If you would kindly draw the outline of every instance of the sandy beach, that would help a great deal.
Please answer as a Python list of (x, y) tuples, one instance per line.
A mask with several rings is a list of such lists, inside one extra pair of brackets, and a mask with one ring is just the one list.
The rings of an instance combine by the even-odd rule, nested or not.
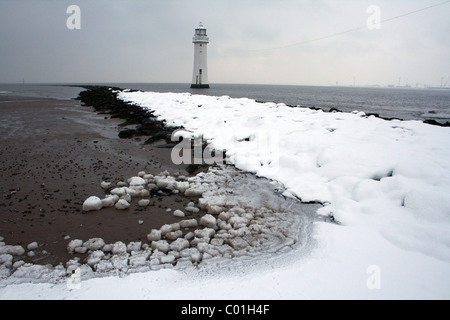
[[(100, 186), (101, 181), (116, 183), (137, 175), (139, 171), (156, 174), (164, 170), (186, 174), (185, 167), (176, 167), (170, 160), (170, 149), (143, 144), (145, 137), (122, 139), (118, 138), (120, 119), (112, 119), (108, 116), (95, 113), (91, 107), (81, 106), (79, 101), (46, 99), (39, 98), (2, 96), (0, 102), (2, 117), (0, 121), (0, 163), (2, 175), (0, 182), (0, 235), (8, 245), (20, 245), (26, 248), (29, 243), (38, 242), (38, 247), (31, 258), (25, 255), (19, 258), (27, 262), (57, 265), (77, 256), (83, 259), (84, 255), (68, 253), (66, 247), (71, 239), (87, 240), (94, 237), (101, 237), (108, 243), (146, 240), (146, 236), (152, 228), (158, 228), (164, 224), (180, 220), (167, 212), (167, 208), (183, 209), (192, 199), (179, 195), (164, 195), (152, 196), (149, 207), (141, 208), (134, 203), (128, 210), (119, 211), (114, 208), (104, 208), (99, 211), (82, 212), (83, 201), (91, 195), (104, 196), (105, 192)], [(200, 212), (192, 217), (201, 216), (205, 212)]]

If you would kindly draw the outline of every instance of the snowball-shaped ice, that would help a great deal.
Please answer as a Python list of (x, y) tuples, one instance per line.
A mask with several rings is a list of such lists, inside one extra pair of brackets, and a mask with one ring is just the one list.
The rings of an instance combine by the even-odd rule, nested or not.
[(103, 205), (102, 201), (99, 197), (95, 196), (91, 196), (85, 200), (82, 206), (82, 210), (85, 211), (89, 211), (98, 210), (102, 209)]
[(185, 228), (195, 227), (198, 226), (198, 223), (196, 219), (187, 219), (179, 222), (180, 226), (180, 227)]
[(174, 240), (178, 238), (182, 237), (183, 234), (181, 230), (179, 230), (175, 231), (169, 232), (165, 234), (165, 237), (170, 240)]
[(170, 245), (170, 249), (176, 251), (180, 251), (184, 249), (189, 247), (189, 241), (185, 239), (181, 238), (176, 239), (178, 240), (173, 241)]
[(22, 246), (18, 245), (2, 245), (4, 246), (0, 246), (0, 254), (6, 254), (15, 255), (17, 256), (22, 255), (25, 253), (25, 249)]
[(141, 241), (138, 241), (134, 242), (130, 242), (127, 246), (127, 251), (131, 252), (132, 251), (139, 251), (141, 249), (142, 243)]
[(105, 255), (103, 251), (99, 250), (95, 250), (97, 251), (93, 251), (88, 257), (87, 260), (87, 264), (91, 266), (91, 267), (95, 265), (101, 261)]
[(80, 247), (82, 246), (83, 242), (82, 240), (78, 239), (74, 239), (69, 242), (67, 246), (67, 249), (69, 253), (73, 253), (75, 249), (75, 248)]
[(117, 242), (113, 244), (112, 249), (112, 253), (115, 255), (122, 254), (127, 252), (127, 247), (125, 243), (121, 241), (117, 241)]
[(119, 200), (119, 196), (115, 195), (107, 195), (103, 200), (102, 198), (102, 203), (103, 207), (110, 207), (114, 206), (115, 203)]
[(38, 248), (38, 243), (36, 242), (31, 242), (31, 243), (27, 245), (27, 249), (30, 250), (34, 250)]
[(144, 179), (140, 177), (133, 177), (129, 179), (128, 180), (130, 188), (132, 186), (144, 186), (146, 183)]
[(142, 199), (138, 201), (138, 205), (141, 207), (145, 207), (149, 205), (150, 201), (149, 199)]
[(101, 249), (105, 245), (105, 241), (101, 238), (92, 238), (84, 242), (83, 246), (85, 247), (89, 250), (93, 250), (93, 251)]
[(170, 248), (169, 243), (165, 240), (161, 240), (157, 241), (153, 241), (151, 245), (151, 248), (154, 250), (158, 250), (162, 252), (167, 253), (168, 252)]
[(160, 259), (160, 260), (162, 264), (167, 263), (173, 263), (175, 260), (175, 256), (171, 255), (173, 254), (169, 254), (165, 256), (162, 256)]
[(161, 240), (161, 230), (156, 229), (152, 229), (150, 233), (147, 235), (147, 239), (150, 241), (154, 241)]
[(103, 181), (101, 183), (101, 188), (103, 189), (107, 189), (111, 186), (111, 182), (107, 182)]
[(173, 213), (174, 216), (179, 217), (184, 217), (185, 215), (185, 213), (183, 211), (179, 210), (175, 210)]
[(210, 228), (216, 228), (216, 218), (210, 214), (207, 214), (200, 218), (200, 225)]
[(115, 208), (119, 210), (123, 210), (128, 208), (130, 207), (130, 203), (124, 199), (119, 199), (115, 205)]

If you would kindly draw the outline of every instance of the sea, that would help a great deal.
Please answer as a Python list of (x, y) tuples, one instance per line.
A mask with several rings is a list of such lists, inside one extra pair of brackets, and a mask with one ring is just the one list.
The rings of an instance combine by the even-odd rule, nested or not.
[(119, 87), (125, 89), (159, 92), (188, 92), (194, 94), (221, 96), (228, 96), (234, 98), (248, 98), (263, 102), (285, 103), (286, 105), (321, 109), (325, 111), (335, 109), (345, 112), (362, 111), (368, 114), (376, 114), (384, 118), (395, 118), (403, 120), (421, 120), (432, 119), (442, 123), (450, 121), (450, 88), (445, 87), (441, 88), (379, 87), (312, 86), (282, 85), (221, 84), (210, 84), (211, 88), (207, 89), (191, 89), (189, 83), (91, 83), (87, 84), (0, 84), (0, 96), (19, 96), (64, 99), (75, 99), (81, 91), (85, 90), (82, 85), (101, 85)]

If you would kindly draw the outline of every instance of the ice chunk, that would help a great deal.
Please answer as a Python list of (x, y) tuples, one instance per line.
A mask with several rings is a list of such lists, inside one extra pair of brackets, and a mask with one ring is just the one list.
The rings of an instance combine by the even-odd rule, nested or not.
[(184, 208), (186, 209), (185, 210), (189, 212), (196, 213), (197, 213), (201, 210), (200, 209), (194, 206), (188, 206)]
[(162, 252), (168, 252), (170, 248), (169, 243), (165, 240), (161, 240), (157, 241), (152, 241), (151, 248), (154, 250), (158, 250)]
[(103, 199), (102, 200), (102, 206), (105, 207), (110, 207), (114, 206), (115, 203), (119, 200), (119, 196), (117, 195), (108, 195)]
[(91, 196), (85, 200), (82, 206), (82, 210), (85, 211), (91, 211), (98, 210), (102, 209), (103, 205), (102, 201), (99, 197), (95, 196)]
[(75, 253), (79, 253), (82, 254), (86, 253), (88, 249), (86, 247), (82, 246), (78, 247), (77, 246), (74, 250)]
[(111, 184), (111, 182), (107, 182), (103, 181), (101, 183), (101, 187), (102, 189), (106, 189), (110, 188)]
[(173, 254), (169, 254), (165, 256), (162, 256), (160, 259), (160, 260), (162, 264), (168, 263), (172, 264), (171, 263), (175, 262), (175, 256), (171, 255)]
[(180, 226), (180, 227), (185, 228), (189, 228), (198, 226), (198, 223), (196, 219), (187, 219), (179, 222)]
[(137, 255), (129, 257), (129, 264), (130, 266), (135, 268), (137, 267), (141, 267), (147, 265), (149, 262), (146, 255)]
[(89, 250), (93, 250), (93, 251), (102, 249), (105, 244), (105, 241), (101, 238), (92, 238), (84, 242), (83, 246)]
[(199, 237), (200, 238), (204, 238), (209, 240), (209, 238), (213, 237), (215, 233), (215, 230), (211, 228), (205, 228), (203, 229), (198, 229), (194, 231), (195, 236)]
[(10, 254), (1, 254), (0, 257), (0, 266), (2, 266), (6, 268), (11, 268), (11, 267), (13, 264), (13, 256)]
[(194, 197), (201, 196), (203, 194), (204, 190), (202, 189), (196, 189), (192, 187), (187, 188), (184, 193), (186, 197)]
[(180, 191), (181, 193), (185, 193), (185, 192), (189, 187), (189, 182), (183, 181), (177, 181), (176, 184), (176, 189)]
[(105, 254), (104, 252), (100, 250), (95, 250), (97, 251), (94, 251), (88, 256), (87, 260), (87, 264), (91, 266), (92, 267), (98, 263), (104, 258)]
[(78, 239), (74, 239), (69, 242), (67, 246), (67, 251), (70, 253), (74, 253), (75, 248), (80, 247), (82, 246), (83, 242), (82, 240)]
[(127, 252), (127, 248), (125, 243), (121, 241), (117, 241), (117, 242), (113, 244), (112, 251), (112, 252), (114, 255), (126, 253)]
[(161, 230), (156, 229), (152, 229), (150, 233), (147, 235), (147, 239), (150, 241), (154, 241), (161, 240), (161, 236), (162, 236)]
[(146, 183), (144, 179), (140, 177), (133, 177), (129, 179), (128, 178), (128, 182), (130, 187), (135, 186), (144, 186)]
[(111, 194), (116, 195), (120, 197), (126, 195), (127, 193), (127, 188), (125, 187), (117, 187), (119, 188), (115, 188), (110, 191)]
[(119, 210), (123, 210), (128, 208), (130, 207), (130, 203), (124, 199), (119, 199), (115, 205), (115, 208)]
[(138, 172), (138, 177), (145, 177), (146, 173), (145, 171), (142, 171)]
[(130, 242), (127, 246), (127, 250), (128, 252), (135, 251), (139, 251), (141, 249), (142, 243), (141, 241), (137, 242), (137, 241), (135, 242)]
[(234, 237), (236, 238), (229, 239), (228, 242), (232, 248), (236, 250), (240, 250), (245, 248), (249, 245), (248, 244), (245, 240), (240, 237)]
[(179, 210), (175, 210), (173, 213), (174, 216), (179, 217), (184, 217), (185, 215), (185, 213), (183, 211)]
[(138, 205), (141, 207), (145, 207), (149, 205), (150, 201), (149, 199), (142, 199), (138, 201)]
[(178, 231), (174, 231), (166, 233), (165, 236), (168, 240), (174, 240), (178, 238), (182, 237), (183, 234), (181, 230), (176, 230)]
[(181, 238), (176, 239), (178, 240), (173, 241), (170, 245), (170, 250), (180, 251), (184, 249), (189, 247), (189, 241), (185, 239)]
[(29, 250), (34, 250), (38, 248), (38, 244), (37, 242), (33, 242), (29, 244), (28, 243), (27, 248)]
[(167, 224), (163, 225), (160, 229), (161, 230), (161, 234), (164, 235), (169, 232), (176, 231), (180, 229), (180, 224), (178, 223), (175, 223), (171, 224)]
[(216, 228), (216, 218), (210, 214), (207, 214), (200, 218), (199, 224), (206, 227), (211, 228)]
[(129, 257), (128, 253), (119, 253), (121, 254), (116, 254), (112, 256), (110, 260), (114, 268), (120, 270), (128, 270), (128, 257)]

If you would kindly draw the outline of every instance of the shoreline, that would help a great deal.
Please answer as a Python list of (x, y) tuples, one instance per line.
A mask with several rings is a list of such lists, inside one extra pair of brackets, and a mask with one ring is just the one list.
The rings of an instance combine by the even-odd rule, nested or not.
[(144, 240), (149, 231), (164, 224), (176, 222), (176, 218), (166, 212), (167, 208), (182, 209), (184, 200), (178, 196), (159, 196), (145, 209), (135, 205), (125, 212), (118, 212), (113, 208), (104, 208), (100, 211), (83, 213), (82, 204), (87, 197), (104, 193), (100, 185), (101, 181), (108, 180), (115, 183), (129, 178), (144, 170), (155, 175), (166, 170), (188, 174), (182, 166), (173, 165), (170, 160), (170, 150), (156, 147), (157, 143), (142, 145), (143, 137), (120, 139), (118, 127), (124, 120), (94, 112), (93, 107), (81, 106), (79, 101), (21, 97), (11, 97), (3, 96), (0, 107), (5, 116), (0, 127), (2, 146), (0, 155), (3, 177), (0, 183), (0, 236), (7, 245), (19, 245), (25, 248), (32, 242), (37, 242), (38, 246), (33, 252), (34, 256), (21, 255), (20, 259), (26, 262), (57, 265), (75, 257), (67, 252), (66, 247), (69, 241), (76, 238), (87, 240), (93, 237), (103, 237), (106, 242)]
[[(230, 166), (190, 165), (175, 165), (171, 160), (172, 142), (170, 138), (173, 128), (158, 120), (149, 112), (118, 99), (113, 91), (105, 87), (94, 87), (82, 92), (78, 100), (64, 101), (50, 99), (22, 100), (0, 103), (0, 107), (9, 116), (0, 123), (0, 133), (4, 142), (0, 157), (4, 172), (10, 174), (0, 182), (0, 222), (0, 279), (6, 280), (3, 284), (33, 281), (58, 281), (72, 275), (79, 270), (83, 278), (173, 268), (199, 267), (226, 261), (239, 263), (258, 265), (260, 260), (274, 259), (293, 250), (310, 250), (313, 242), (310, 233), (319, 203), (306, 203), (281, 196), (282, 186), (273, 181), (259, 178)], [(101, 204), (97, 209), (85, 204), (95, 197)], [(125, 138), (120, 133), (129, 130), (133, 133)], [(132, 181), (143, 181), (143, 185), (133, 186)], [(117, 205), (124, 200), (127, 206), (123, 209)], [(114, 202), (108, 201), (114, 195)]]

